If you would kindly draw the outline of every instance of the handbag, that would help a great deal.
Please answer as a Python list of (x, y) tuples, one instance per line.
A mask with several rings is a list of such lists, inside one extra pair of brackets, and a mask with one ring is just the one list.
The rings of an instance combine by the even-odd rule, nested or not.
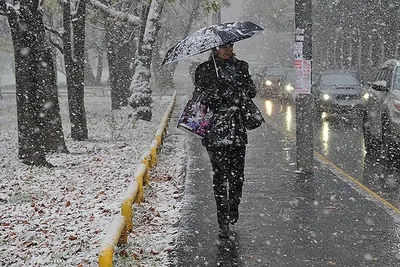
[(184, 130), (188, 131), (194, 134), (198, 137), (203, 138), (209, 129), (211, 124), (211, 120), (213, 116), (213, 112), (209, 106), (200, 103), (201, 94), (189, 100), (185, 106), (181, 115), (178, 120), (178, 124), (177, 127)]
[(244, 123), (247, 130), (252, 130), (258, 128), (265, 120), (262, 115), (261, 111), (259, 109), (252, 99), (248, 97), (244, 92), (243, 94), (243, 98), (244, 102), (242, 106), (242, 110), (244, 117)]

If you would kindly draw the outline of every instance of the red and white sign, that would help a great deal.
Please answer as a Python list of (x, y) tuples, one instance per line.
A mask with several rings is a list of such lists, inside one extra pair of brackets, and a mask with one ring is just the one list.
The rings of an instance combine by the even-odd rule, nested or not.
[(311, 94), (311, 79), (312, 65), (311, 60), (304, 59), (303, 54), (304, 30), (305, 29), (297, 29), (295, 40), (294, 51), (294, 68), (296, 73), (295, 94)]
[(307, 60), (302, 58), (296, 58), (294, 61), (294, 66), (296, 74), (296, 78), (295, 91), (296, 94), (311, 94), (311, 70), (312, 72), (311, 60)]

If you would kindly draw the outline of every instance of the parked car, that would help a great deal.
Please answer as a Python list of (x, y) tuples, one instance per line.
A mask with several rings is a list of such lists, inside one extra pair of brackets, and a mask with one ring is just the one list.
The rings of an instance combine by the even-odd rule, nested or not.
[(362, 110), (362, 101), (363, 87), (357, 73), (352, 71), (340, 70), (332, 70), (319, 73), (311, 89), (314, 100), (315, 110), (317, 116), (324, 112), (331, 115), (335, 114), (356, 116), (360, 114)]
[(279, 98), (280, 94), (280, 90), (283, 83), (283, 79), (285, 74), (287, 70), (287, 68), (279, 67), (266, 67), (262, 72), (260, 77), (258, 80), (258, 85), (257, 85), (259, 92), (259, 96), (267, 98)]
[(377, 152), (383, 152), (384, 159), (389, 166), (395, 166), (399, 167), (400, 143), (400, 60), (391, 59), (385, 62), (379, 69), (372, 84), (366, 90), (364, 98), (364, 109), (363, 130), (365, 146), (367, 153), (379, 155)]

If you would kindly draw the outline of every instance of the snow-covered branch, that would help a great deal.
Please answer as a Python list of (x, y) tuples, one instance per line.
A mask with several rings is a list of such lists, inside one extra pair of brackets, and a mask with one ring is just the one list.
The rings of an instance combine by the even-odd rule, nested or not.
[(62, 31), (58, 31), (58, 30), (47, 25), (45, 25), (45, 29), (50, 32), (57, 36), (57, 37), (62, 38), (63, 31), (62, 33)]
[(64, 54), (64, 50), (59, 44), (55, 42), (50, 39), (49, 38), (49, 42), (60, 51), (61, 54)]
[(86, 21), (85, 24), (86, 25), (92, 28), (96, 29), (100, 31), (104, 31), (107, 29), (104, 27), (100, 27)]
[(114, 17), (121, 20), (121, 21), (125, 21), (131, 23), (135, 25), (140, 25), (141, 21), (142, 20), (138, 17), (127, 13), (117, 11), (111, 7), (103, 4), (100, 2), (96, 0), (91, 0), (88, 2), (94, 6), (94, 7), (107, 14), (110, 16)]

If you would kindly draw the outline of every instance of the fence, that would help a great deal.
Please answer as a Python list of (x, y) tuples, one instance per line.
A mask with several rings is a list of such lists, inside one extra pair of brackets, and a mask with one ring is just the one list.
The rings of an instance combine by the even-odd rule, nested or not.
[(134, 180), (127, 189), (122, 200), (121, 209), (121, 213), (116, 215), (113, 220), (107, 233), (102, 242), (99, 255), (98, 262), (100, 267), (108, 267), (113, 266), (113, 258), (115, 245), (127, 244), (128, 233), (132, 231), (133, 227), (132, 216), (133, 218), (133, 204), (142, 202), (144, 198), (144, 186), (149, 184), (150, 180), (150, 169), (156, 165), (157, 160), (157, 156), (160, 151), (172, 113), (176, 99), (176, 90), (172, 97), (170, 104), (165, 112), (154, 139), (151, 143), (148, 151), (143, 154), (141, 160), (134, 173)]

